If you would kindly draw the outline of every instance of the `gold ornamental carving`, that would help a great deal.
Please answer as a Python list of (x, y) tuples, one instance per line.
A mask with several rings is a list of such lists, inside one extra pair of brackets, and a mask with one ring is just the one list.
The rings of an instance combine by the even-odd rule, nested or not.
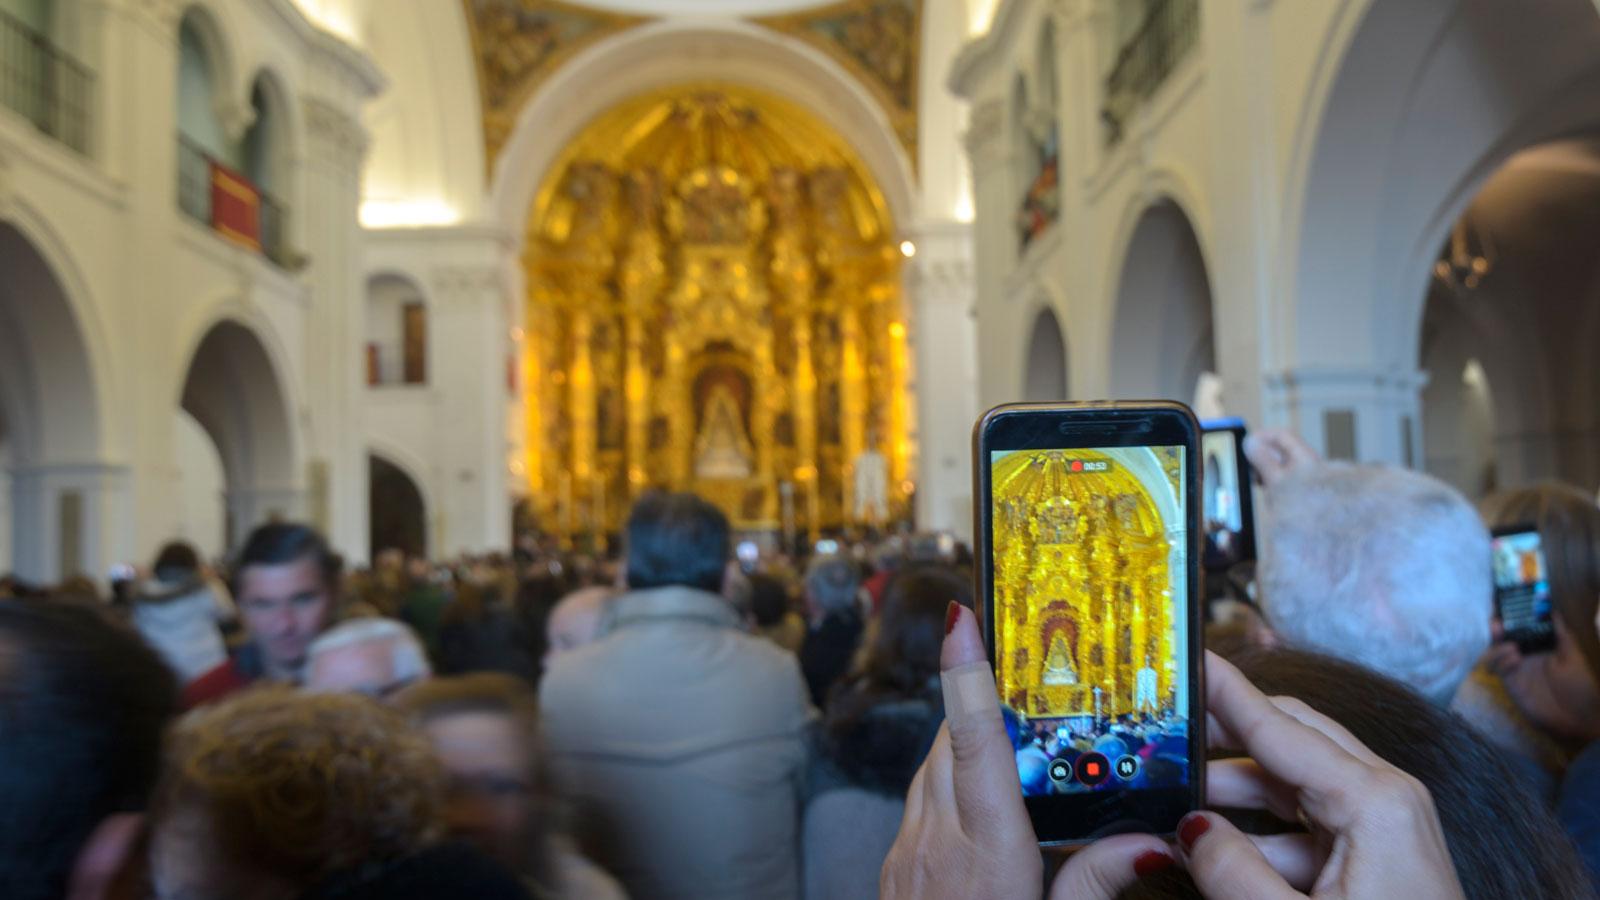
[[(532, 212), (525, 259), (530, 340), (525, 341), (530, 489), (542, 520), (565, 538), (616, 531), (631, 499), (650, 487), (695, 490), (720, 505), (740, 529), (806, 532), (882, 524), (909, 511), (913, 454), (909, 362), (896, 234), (880, 192), (843, 140), (798, 106), (751, 90), (725, 85), (693, 85), (635, 98), (598, 117), (568, 149), (541, 189)], [(852, 467), (863, 458), (886, 461), (889, 489), (885, 510), (861, 502)]]
[[(1106, 454), (1090, 450), (1016, 451), (993, 461), (992, 486), (996, 616), (1001, 619), (997, 656), (1004, 703), (1026, 716), (1049, 718), (1150, 713), (1174, 707), (1179, 673), (1169, 573), (1182, 570), (1181, 551), (1167, 532), (1154, 497), (1159, 492), (1182, 496), (1180, 448), (1155, 448), (1154, 486)], [(1138, 678), (1141, 669), (1155, 672), (1155, 689), (1147, 697), (1139, 697)], [(1106, 471), (1077, 471), (1073, 464), (1109, 463)]]

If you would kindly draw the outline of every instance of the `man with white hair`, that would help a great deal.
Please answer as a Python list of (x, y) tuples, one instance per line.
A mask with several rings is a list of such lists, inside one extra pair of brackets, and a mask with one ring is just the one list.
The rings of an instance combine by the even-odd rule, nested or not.
[(409, 627), (395, 620), (380, 618), (361, 618), (346, 621), (326, 631), (311, 644), (308, 653), (306, 687), (315, 692), (355, 692), (382, 699), (413, 683), (429, 677), (432, 672), (421, 642)]
[(1258, 587), (1267, 621), (1286, 642), (1355, 662), (1408, 685), (1441, 706), (1446, 706), (1489, 643), (1492, 599), (1489, 534), (1476, 512), (1463, 496), (1444, 483), (1421, 473), (1390, 467), (1310, 460), (1275, 471), (1270, 463), (1261, 466), (1266, 484), (1257, 571)]

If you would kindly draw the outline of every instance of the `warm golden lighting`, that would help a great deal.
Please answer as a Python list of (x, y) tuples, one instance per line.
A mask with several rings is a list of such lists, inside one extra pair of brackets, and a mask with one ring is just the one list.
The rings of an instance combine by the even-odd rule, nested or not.
[(912, 258), (916, 255), (917, 249), (916, 244), (910, 240), (904, 240), (898, 245), (902, 256), (908, 259)]
[(519, 343), (525, 339), (525, 331), (519, 326), (514, 326), (510, 331), (511, 341)]
[(530, 466), (540, 466), (543, 485), (572, 484), (560, 497), (534, 496), (534, 507), (563, 537), (585, 527), (614, 527), (638, 492), (653, 487), (694, 490), (722, 506), (739, 528), (779, 528), (781, 483), (794, 473), (793, 525), (810, 533), (826, 527), (882, 522), (880, 507), (857, 502), (856, 462), (865, 459), (888, 470), (878, 484), (890, 517), (906, 515), (907, 504), (893, 488), (913, 478), (912, 406), (900, 268), (910, 241), (901, 246), (881, 193), (846, 141), (799, 106), (755, 91), (720, 84), (671, 88), (626, 101), (589, 124), (546, 176), (531, 214), (526, 259), (529, 339), (521, 344), (542, 370), (527, 381), (548, 388), (527, 391)]
[[(1005, 703), (1030, 717), (1086, 716), (1097, 711), (1093, 690), (1102, 689), (1102, 712), (1112, 716), (1135, 710), (1136, 675), (1142, 667), (1156, 670), (1158, 706), (1173, 707), (1178, 675), (1169, 576), (1172, 550), (1153, 490), (1181, 493), (1181, 460), (1174, 449), (1153, 451), (1168, 485), (1147, 485), (1117, 458), (1097, 451), (1016, 451), (992, 463), (992, 498), (997, 626), (998, 683)], [(1106, 472), (1079, 471), (1075, 463), (1108, 463)]]

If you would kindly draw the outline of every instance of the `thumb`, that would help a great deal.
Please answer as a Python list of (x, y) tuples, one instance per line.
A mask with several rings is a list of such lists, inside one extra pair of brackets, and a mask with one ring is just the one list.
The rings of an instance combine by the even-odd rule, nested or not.
[(1172, 852), (1161, 840), (1149, 835), (1126, 834), (1102, 839), (1074, 853), (1059, 871), (1049, 894), (1050, 900), (1112, 900), (1144, 877), (1170, 868), (1175, 862)]
[(955, 802), (963, 822), (974, 821), (1003, 822), (1013, 825), (1018, 817), (1027, 826), (1015, 756), (1002, 719), (993, 671), (989, 665), (972, 611), (952, 603), (941, 658), (941, 680), (953, 767), (952, 777)]

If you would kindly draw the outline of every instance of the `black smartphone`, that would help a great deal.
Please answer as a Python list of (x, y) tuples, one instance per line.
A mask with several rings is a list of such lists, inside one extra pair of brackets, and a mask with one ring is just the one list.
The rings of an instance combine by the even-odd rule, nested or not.
[(1506, 639), (1514, 642), (1523, 654), (1549, 652), (1555, 648), (1555, 631), (1547, 565), (1540, 534), (1534, 525), (1516, 525), (1496, 528), (1492, 533), (1492, 567), (1495, 590), (1495, 612), (1502, 624)]
[(1203, 424), (1201, 443), (1202, 517), (1204, 525), (1204, 568), (1211, 572), (1225, 572), (1236, 564), (1256, 559), (1255, 530), (1250, 466), (1243, 447), (1247, 429), (1241, 419), (1206, 420)]
[(1200, 428), (1189, 408), (1174, 402), (1006, 405), (987, 412), (975, 427), (975, 533), (979, 536), (977, 586), (984, 605), (985, 636), (1029, 814), (1041, 845), (1082, 843), (1119, 832), (1171, 833), (1185, 814), (1201, 805), (1205, 761), (1203, 663), (1200, 589)]

